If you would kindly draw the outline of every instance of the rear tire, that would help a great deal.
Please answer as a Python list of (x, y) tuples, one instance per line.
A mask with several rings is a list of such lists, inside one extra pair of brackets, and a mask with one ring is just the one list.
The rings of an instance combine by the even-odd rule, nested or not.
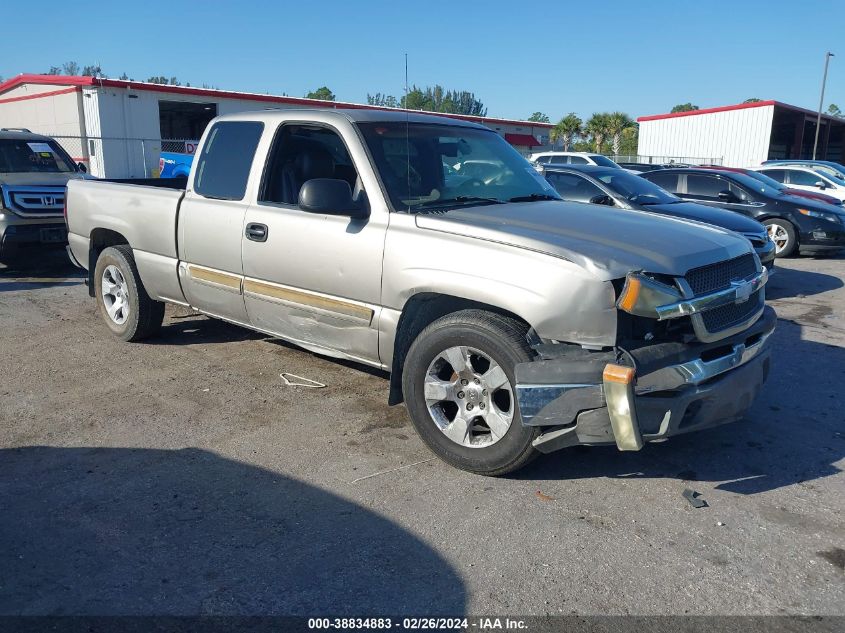
[(106, 324), (115, 336), (125, 341), (139, 341), (158, 332), (163, 322), (165, 304), (152, 299), (146, 291), (140, 278), (131, 249), (127, 244), (105, 248), (99, 255), (94, 273), (95, 295), (100, 313)]
[(771, 238), (775, 243), (776, 250), (775, 257), (790, 257), (796, 253), (799, 245), (797, 232), (793, 224), (785, 219), (776, 218), (767, 220), (763, 222), (767, 229)]
[(539, 429), (523, 426), (516, 399), (515, 364), (532, 360), (533, 353), (526, 340), (527, 325), (512, 318), (480, 310), (464, 310), (443, 317), (428, 325), (413, 342), (407, 354), (403, 372), (403, 394), (410, 417), (421, 438), (439, 458), (457, 468), (482, 475), (496, 476), (519, 470), (539, 454), (531, 443), (540, 433)]

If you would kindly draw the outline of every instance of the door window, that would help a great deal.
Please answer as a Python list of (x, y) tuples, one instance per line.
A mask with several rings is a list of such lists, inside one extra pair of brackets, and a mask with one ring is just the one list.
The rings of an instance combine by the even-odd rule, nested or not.
[(278, 204), (297, 205), (301, 186), (309, 180), (319, 178), (341, 179), (347, 182), (356, 196), (361, 190), (359, 178), (348, 151), (341, 137), (334, 130), (314, 125), (287, 125), (280, 126), (269, 155), (258, 201)]
[(562, 165), (569, 164), (569, 158), (571, 157), (565, 156), (551, 156), (549, 163), (555, 165)]
[(573, 164), (589, 164), (589, 162), (586, 158), (579, 156), (570, 156), (570, 163)]
[(789, 184), (803, 186), (815, 187), (819, 181), (823, 181), (823, 178), (818, 174), (811, 172), (796, 170), (788, 170)]
[(202, 197), (227, 200), (243, 200), (245, 193), (248, 179), (256, 149), (263, 130), (263, 123), (251, 121), (224, 121), (215, 124), (210, 130), (199, 158), (193, 190)]
[(678, 184), (678, 174), (674, 173), (662, 173), (657, 170), (646, 173), (647, 178), (646, 179), (665, 190), (674, 193), (678, 193), (679, 189)]
[(786, 170), (782, 169), (768, 169), (766, 170), (758, 170), (763, 174), (771, 178), (780, 183), (785, 183), (786, 179)]
[(728, 183), (714, 176), (695, 174), (687, 174), (687, 195), (696, 198), (712, 200), (718, 200), (718, 192), (730, 190)]

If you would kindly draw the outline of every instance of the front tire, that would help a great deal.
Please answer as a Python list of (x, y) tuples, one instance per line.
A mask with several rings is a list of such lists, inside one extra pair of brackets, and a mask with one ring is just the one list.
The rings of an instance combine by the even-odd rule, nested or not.
[(531, 442), (540, 434), (538, 429), (523, 426), (516, 401), (515, 364), (532, 360), (532, 352), (526, 340), (527, 326), (512, 318), (480, 310), (464, 310), (443, 317), (428, 325), (413, 342), (407, 354), (403, 371), (403, 394), (411, 420), (422, 439), (440, 459), (460, 469), (488, 476), (502, 475), (520, 469), (538, 455)]
[(785, 219), (776, 218), (763, 221), (763, 223), (767, 228), (769, 234), (775, 245), (775, 257), (789, 257), (796, 253), (798, 248), (798, 241), (797, 232), (793, 224)]
[(128, 245), (120, 245), (104, 249), (99, 255), (94, 273), (95, 295), (101, 316), (114, 335), (125, 341), (138, 341), (157, 333), (163, 323), (165, 304), (152, 299), (146, 291), (140, 278), (131, 249)]

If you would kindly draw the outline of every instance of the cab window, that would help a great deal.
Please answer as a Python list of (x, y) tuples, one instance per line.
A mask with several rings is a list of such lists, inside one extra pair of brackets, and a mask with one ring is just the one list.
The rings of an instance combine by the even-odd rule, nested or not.
[(215, 124), (209, 132), (198, 161), (194, 185), (194, 191), (203, 197), (226, 200), (243, 200), (255, 152), (263, 130), (263, 123), (251, 121), (224, 121)]

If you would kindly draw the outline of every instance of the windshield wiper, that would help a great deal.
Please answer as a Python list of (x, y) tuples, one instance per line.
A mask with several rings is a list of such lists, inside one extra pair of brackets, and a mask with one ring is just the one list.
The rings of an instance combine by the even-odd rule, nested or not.
[(546, 194), (542, 194), (532, 193), (532, 194), (520, 196), (513, 197), (508, 200), (508, 202), (523, 202), (544, 201), (548, 201), (552, 200), (557, 201), (562, 199), (552, 195)]
[(429, 201), (416, 206), (416, 208), (429, 208), (439, 206), (447, 206), (455, 204), (475, 203), (504, 204), (506, 201), (493, 197), (467, 196), (457, 196), (453, 198), (448, 198)]

